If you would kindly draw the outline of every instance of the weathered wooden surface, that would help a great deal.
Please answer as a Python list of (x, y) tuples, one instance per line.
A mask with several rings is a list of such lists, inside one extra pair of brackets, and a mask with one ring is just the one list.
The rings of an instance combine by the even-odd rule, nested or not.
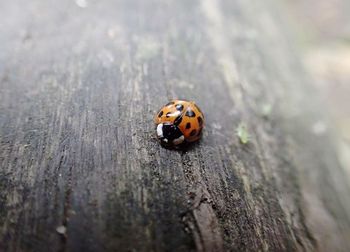
[[(327, 121), (299, 64), (277, 7), (269, 1), (197, 1), (175, 0), (167, 2), (126, 0), (116, 1), (7, 1), (0, 2), (0, 132), (0, 251), (7, 251), (232, 251), (241, 250), (296, 251), (349, 251), (350, 223), (349, 189), (348, 182), (336, 158)], [(184, 152), (162, 149), (154, 138), (153, 113), (170, 98), (183, 98), (195, 100), (206, 114), (207, 126), (202, 141)], [(249, 145), (241, 145), (234, 131), (242, 121), (247, 124), (251, 137)]]

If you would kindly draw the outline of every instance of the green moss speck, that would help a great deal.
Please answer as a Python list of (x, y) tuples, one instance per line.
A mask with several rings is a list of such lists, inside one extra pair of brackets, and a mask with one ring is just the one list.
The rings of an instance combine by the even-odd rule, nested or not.
[(239, 138), (241, 143), (243, 144), (247, 144), (249, 141), (250, 137), (249, 133), (247, 129), (247, 126), (243, 123), (241, 122), (237, 128), (236, 130), (236, 134)]

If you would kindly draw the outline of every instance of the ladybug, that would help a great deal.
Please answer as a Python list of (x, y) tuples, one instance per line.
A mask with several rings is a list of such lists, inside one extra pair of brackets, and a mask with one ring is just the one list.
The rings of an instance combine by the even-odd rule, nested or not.
[(174, 147), (184, 143), (194, 142), (200, 139), (202, 131), (204, 124), (204, 116), (200, 109), (193, 101), (177, 100), (172, 100), (160, 109), (156, 115), (154, 120), (156, 127), (157, 136), (163, 146)]

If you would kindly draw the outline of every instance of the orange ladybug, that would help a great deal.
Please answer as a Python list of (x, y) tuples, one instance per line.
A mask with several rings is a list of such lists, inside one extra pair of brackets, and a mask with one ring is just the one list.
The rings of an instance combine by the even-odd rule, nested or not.
[(193, 101), (177, 100), (173, 100), (162, 107), (156, 115), (154, 120), (156, 127), (157, 136), (160, 141), (162, 145), (169, 146), (176, 146), (186, 142), (193, 142), (199, 140), (201, 136), (202, 131), (204, 124), (204, 116), (200, 109)]

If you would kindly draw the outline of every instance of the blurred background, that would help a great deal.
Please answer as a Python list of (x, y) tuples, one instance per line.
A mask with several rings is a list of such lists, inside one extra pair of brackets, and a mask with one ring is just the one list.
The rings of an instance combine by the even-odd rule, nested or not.
[[(338, 146), (339, 157), (350, 178), (350, 1), (344, 0), (286, 0), (282, 2), (283, 8), (288, 8), (289, 20), (292, 28), (294, 28), (302, 58), (306, 70), (313, 79), (313, 83), (320, 94), (323, 103), (325, 103), (339, 137)], [(314, 130), (319, 131), (326, 130), (321, 121)]]

